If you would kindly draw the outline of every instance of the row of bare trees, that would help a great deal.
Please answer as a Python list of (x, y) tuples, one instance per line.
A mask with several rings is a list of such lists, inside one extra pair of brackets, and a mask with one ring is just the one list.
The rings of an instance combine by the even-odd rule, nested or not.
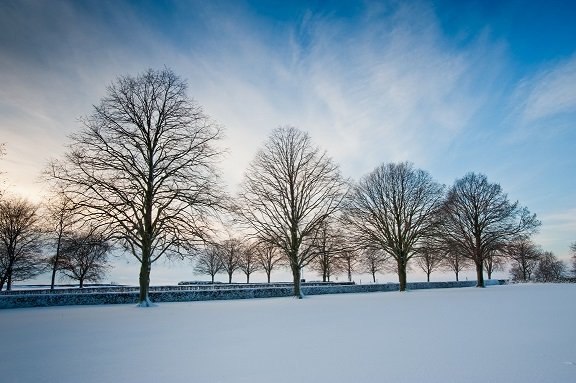
[[(277, 255), (292, 271), (295, 296), (302, 297), (300, 286), (302, 269), (311, 264), (327, 279), (335, 272), (333, 259), (351, 275), (357, 261), (355, 253), (364, 254), (364, 269), (375, 275), (382, 259), (392, 260), (403, 291), (406, 287), (408, 267), (417, 259), (430, 273), (438, 262), (438, 254), (458, 273), (468, 261), (476, 268), (479, 286), (483, 286), (485, 266), (489, 272), (496, 266), (493, 256), (511, 242), (529, 238), (540, 224), (535, 215), (509, 199), (498, 184), (492, 183), (482, 174), (469, 173), (448, 188), (434, 181), (430, 174), (406, 162), (382, 164), (356, 182), (343, 178), (338, 166), (326, 153), (314, 144), (308, 134), (293, 127), (276, 128), (248, 166), (237, 197), (226, 196), (217, 166), (222, 150), (217, 147), (222, 131), (186, 93), (187, 83), (167, 68), (162, 70), (149, 70), (137, 76), (121, 76), (107, 88), (105, 96), (82, 121), (83, 129), (73, 136), (64, 159), (51, 161), (43, 177), (70, 202), (81, 225), (92, 228), (109, 241), (131, 253), (139, 262), (140, 306), (149, 306), (150, 273), (153, 263), (164, 257), (180, 259), (200, 254), (196, 266), (211, 275), (224, 269), (231, 281), (233, 272), (240, 269), (249, 277), (259, 267), (270, 273), (274, 265), (260, 260), (260, 254)], [(247, 240), (224, 239), (217, 229), (223, 212), (233, 213), (238, 232)], [(246, 243), (258, 243), (254, 248)]]
[(53, 203), (43, 206), (38, 205), (21, 198), (3, 197), (0, 201), (0, 290), (4, 289), (11, 290), (13, 282), (27, 280), (47, 271), (51, 272), (51, 288), (54, 288), (56, 275), (59, 271), (61, 276), (77, 281), (82, 288), (85, 282), (97, 282), (104, 276), (108, 268), (108, 254), (111, 246), (103, 234), (93, 230), (82, 230), (78, 227), (72, 228), (68, 217), (60, 205)]

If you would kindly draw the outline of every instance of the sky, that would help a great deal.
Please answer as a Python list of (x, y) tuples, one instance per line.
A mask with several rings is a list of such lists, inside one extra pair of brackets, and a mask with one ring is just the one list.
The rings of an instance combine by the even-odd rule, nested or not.
[[(576, 240), (576, 125), (576, 3), (572, 1), (255, 1), (21, 1), (1, 0), (0, 7), (0, 142), (5, 143), (6, 154), (0, 161), (5, 190), (38, 201), (45, 192), (37, 177), (50, 159), (64, 155), (69, 135), (81, 129), (80, 118), (89, 114), (105, 93), (106, 88), (118, 75), (136, 75), (149, 68), (169, 68), (188, 81), (189, 93), (212, 119), (225, 128), (225, 138), (220, 144), (228, 150), (221, 164), (225, 182), (233, 193), (250, 161), (274, 128), (291, 124), (304, 131), (340, 165), (343, 174), (355, 181), (383, 162), (409, 161), (429, 172), (438, 181), (449, 186), (470, 171), (486, 174), (490, 182), (499, 183), (510, 199), (528, 207), (543, 223), (534, 240), (563, 259), (569, 258), (569, 245)], [(181, 266), (167, 266), (159, 275), (175, 275)], [(125, 268), (133, 280), (136, 274), (133, 263)], [(121, 266), (113, 277), (125, 278)]]

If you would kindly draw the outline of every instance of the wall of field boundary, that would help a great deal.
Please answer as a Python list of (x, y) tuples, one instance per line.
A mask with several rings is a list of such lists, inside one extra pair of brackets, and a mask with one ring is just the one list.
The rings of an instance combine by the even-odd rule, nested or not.
[[(0, 295), (0, 309), (77, 305), (128, 304), (137, 304), (138, 294), (137, 287), (132, 291), (110, 291), (109, 287), (106, 291), (98, 291), (98, 289), (68, 291), (64, 290), (58, 290), (54, 292), (21, 291), (15, 292), (5, 292)], [(246, 285), (242, 288), (236, 287), (228, 288), (224, 285), (213, 289), (213, 285), (202, 288), (185, 289), (174, 286), (164, 286), (159, 289), (154, 287), (149, 295), (153, 302), (184, 302), (197, 301), (285, 297), (292, 296), (292, 284), (276, 284), (272, 286), (256, 286)], [(400, 286), (396, 283), (356, 285), (357, 284), (318, 284), (304, 285), (302, 289), (305, 295), (381, 292), (388, 291), (397, 291)], [(476, 281), (462, 281), (458, 282), (413, 282), (407, 284), (408, 290), (448, 288), (471, 287), (475, 286)], [(492, 285), (505, 284), (505, 280), (488, 280), (485, 285)]]

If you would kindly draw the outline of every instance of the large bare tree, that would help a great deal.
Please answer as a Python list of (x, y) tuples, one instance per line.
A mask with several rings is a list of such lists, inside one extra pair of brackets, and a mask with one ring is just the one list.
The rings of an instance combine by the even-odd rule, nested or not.
[(111, 238), (121, 242), (141, 264), (139, 279), (139, 306), (149, 306), (151, 302), (149, 298), (150, 273), (152, 264), (163, 256), (183, 257), (191, 253), (207, 235), (212, 214), (221, 202), (218, 173), (214, 167), (221, 153), (214, 145), (221, 135), (220, 130), (186, 94), (188, 84), (168, 69), (149, 70), (135, 77), (121, 76), (107, 88), (106, 94), (90, 116), (83, 120), (84, 129), (71, 137), (72, 142), (64, 160), (53, 162), (49, 169), (49, 175), (63, 186), (67, 195), (79, 207), (83, 218), (102, 226)]
[(45, 261), (42, 257), (42, 232), (37, 212), (38, 206), (24, 199), (8, 197), (0, 201), (0, 290), (6, 285), (7, 290), (11, 290), (13, 282), (32, 278), (45, 271)]
[(418, 254), (415, 258), (415, 263), (422, 271), (426, 273), (427, 278), (427, 282), (430, 282), (430, 277), (432, 272), (439, 269), (443, 266), (444, 262), (444, 254), (441, 249), (441, 247), (430, 245), (427, 246), (423, 246), (418, 250)]
[(484, 261), (492, 252), (502, 248), (514, 240), (526, 238), (536, 231), (540, 224), (535, 215), (530, 213), (527, 208), (519, 206), (518, 202), (511, 203), (499, 184), (490, 183), (485, 175), (473, 173), (469, 173), (456, 181), (449, 191), (443, 209), (443, 225), (442, 234), (455, 250), (472, 260), (476, 266), (477, 282), (477, 287), (484, 287), (484, 280), (483, 271)]
[(300, 287), (301, 269), (314, 259), (314, 244), (324, 221), (338, 209), (346, 189), (346, 184), (341, 177), (338, 166), (322, 151), (313, 145), (308, 134), (293, 127), (282, 127), (274, 130), (268, 140), (248, 167), (239, 195), (239, 218), (252, 231), (251, 236), (277, 247), (285, 254), (292, 271), (294, 286), (293, 294), (299, 298), (303, 297)]
[(406, 290), (406, 276), (408, 263), (417, 253), (418, 248), (424, 241), (432, 236), (437, 225), (437, 218), (443, 196), (443, 187), (434, 181), (427, 171), (414, 168), (410, 162), (383, 164), (361, 179), (352, 189), (345, 202), (343, 220), (359, 241), (364, 242), (364, 247), (383, 250), (396, 261), (400, 292)]

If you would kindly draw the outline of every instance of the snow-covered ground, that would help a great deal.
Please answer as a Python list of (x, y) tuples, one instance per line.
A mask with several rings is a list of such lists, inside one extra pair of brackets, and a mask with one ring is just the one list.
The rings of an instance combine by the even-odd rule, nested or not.
[(576, 382), (576, 284), (491, 286), (485, 289), (468, 288), (319, 296), (312, 296), (302, 300), (288, 298), (180, 303), (164, 303), (155, 308), (143, 309), (130, 305), (38, 308), (0, 311), (0, 382), (185, 382), (189, 383), (330, 382), (443, 382)]

